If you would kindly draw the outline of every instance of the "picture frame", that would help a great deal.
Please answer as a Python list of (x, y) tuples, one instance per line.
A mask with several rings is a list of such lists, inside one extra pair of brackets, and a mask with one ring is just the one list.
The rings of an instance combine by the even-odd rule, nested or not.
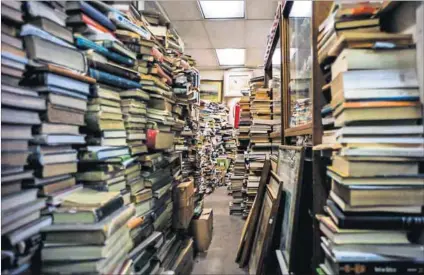
[(250, 80), (253, 76), (253, 71), (226, 71), (224, 74), (224, 85), (225, 83), (224, 92), (224, 97), (239, 97), (243, 96), (242, 91), (245, 90), (249, 90), (250, 86), (249, 85)]
[(256, 231), (253, 248), (249, 262), (249, 274), (256, 274), (261, 275), (265, 274), (266, 267), (265, 266), (265, 260), (269, 255), (274, 233), (276, 216), (277, 216), (282, 192), (283, 184), (279, 178), (271, 170), (269, 181), (273, 180), (277, 181), (278, 186), (276, 190), (268, 183), (266, 186), (266, 191), (264, 197), (259, 220)]
[(255, 232), (258, 222), (262, 205), (263, 203), (267, 183), (270, 176), (271, 164), (270, 160), (265, 160), (260, 179), (258, 190), (251, 209), (250, 210), (245, 226), (247, 228), (243, 229), (243, 230), (236, 258), (236, 262), (238, 262), (240, 267), (243, 268), (248, 264), (252, 249), (255, 236)]
[(204, 100), (217, 103), (221, 103), (223, 99), (223, 81), (221, 80), (209, 80), (205, 79), (200, 81), (200, 100)]
[(304, 147), (298, 146), (279, 145), (279, 154), (277, 168), (277, 176), (284, 182), (283, 189), (283, 194), (281, 199), (284, 203), (277, 212), (282, 213), (281, 221), (277, 225), (278, 229), (277, 232), (280, 232), (280, 243), (279, 250), (277, 250), (277, 257), (284, 261), (279, 260), (280, 268), (283, 274), (292, 274), (293, 272), (296, 249), (295, 241), (297, 237), (299, 217), (300, 213), (300, 199), (302, 191), (303, 172), (305, 151)]

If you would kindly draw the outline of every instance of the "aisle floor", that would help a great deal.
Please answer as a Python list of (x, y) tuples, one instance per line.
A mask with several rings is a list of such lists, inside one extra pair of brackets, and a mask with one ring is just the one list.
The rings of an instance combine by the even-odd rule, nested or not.
[(244, 274), (248, 274), (245, 270), (240, 268), (236, 262), (235, 264), (235, 258), (237, 251), (242, 229), (243, 229), (244, 221), (241, 217), (229, 215), (229, 202), (231, 201), (232, 197), (227, 194), (227, 187), (219, 187), (210, 195), (205, 198), (205, 203), (204, 208), (213, 208), (213, 235), (211, 245), (206, 253), (199, 253), (195, 259), (195, 262), (192, 274), (229, 274), (233, 275)]

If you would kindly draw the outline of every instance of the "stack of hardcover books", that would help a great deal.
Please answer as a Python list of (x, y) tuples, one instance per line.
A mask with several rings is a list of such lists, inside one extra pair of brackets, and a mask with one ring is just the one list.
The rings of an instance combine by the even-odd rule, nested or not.
[[(423, 211), (424, 201), (424, 177), (420, 172), (420, 161), (424, 156), (424, 145), (422, 120), (423, 116), (422, 107), (419, 101), (419, 92), (416, 68), (416, 54), (411, 35), (403, 34), (376, 32), (366, 33), (359, 29), (341, 37), (328, 54), (333, 60), (326, 59), (331, 75), (331, 107), (335, 126), (340, 128), (335, 133), (335, 140), (340, 150), (332, 155), (332, 165), (327, 168), (327, 174), (331, 181), (331, 191), (324, 209), (329, 216), (318, 216), (323, 235), (321, 245), (325, 254), (325, 261), (320, 267), (328, 274), (347, 274), (353, 270), (376, 273), (389, 271), (395, 273), (420, 273), (424, 264), (423, 247), (418, 241), (424, 219)], [(393, 46), (390, 50), (366, 46), (377, 40), (382, 39)], [(361, 36), (361, 48), (353, 46), (358, 42), (348, 40), (352, 35)], [(343, 4), (331, 12), (331, 16), (336, 18), (343, 9)], [(351, 17), (344, 22), (362, 22), (363, 18)]]
[(245, 185), (246, 177), (246, 170), (244, 154), (237, 154), (234, 165), (234, 173), (230, 178), (229, 193), (232, 195), (233, 199), (230, 203), (230, 214), (239, 215), (241, 216), (243, 213), (242, 202), (243, 204), (243, 194), (242, 192)]
[(84, 188), (64, 197), (61, 204), (53, 215), (53, 224), (42, 229), (44, 233), (44, 245), (41, 252), (41, 257), (43, 264), (42, 273), (111, 273), (127, 259), (127, 255), (134, 245), (130, 236), (130, 230), (126, 223), (136, 214), (133, 206), (124, 206), (124, 201), (119, 192), (100, 192), (95, 190)]
[(248, 96), (243, 96), (240, 100), (240, 110), (241, 108), (240, 116), (240, 120), (238, 134), (238, 139), (239, 145), (238, 147), (239, 153), (244, 153), (247, 149), (249, 145), (250, 141), (249, 135), (251, 123), (252, 123), (251, 117), (250, 106), (250, 97)]
[(251, 100), (250, 109), (252, 121), (250, 129), (250, 141), (252, 145), (270, 146), (270, 138), (269, 134), (271, 133), (273, 121), (272, 120), (271, 104), (272, 102), (270, 95), (270, 90), (263, 88), (258, 88), (252, 91), (251, 96)]
[(85, 144), (85, 137), (80, 132), (80, 127), (85, 125), (84, 117), (87, 109), (87, 103), (90, 87), (96, 80), (86, 76), (87, 66), (83, 53), (75, 48), (72, 32), (66, 28), (66, 16), (64, 4), (56, 2), (47, 3), (37, 2), (26, 2), (24, 6), (26, 13), (26, 24), (22, 26), (20, 35), (24, 38), (28, 58), (32, 60), (31, 66), (28, 67), (23, 83), (29, 87), (39, 92), (46, 101), (48, 107), (40, 115), (42, 124), (33, 128), (34, 137), (32, 141), (30, 161), (35, 170), (35, 180), (27, 183), (27, 187), (34, 187), (39, 189), (39, 195), (47, 198), (48, 208), (43, 212), (47, 214), (53, 214), (65, 195), (75, 193), (83, 187), (76, 185), (75, 175), (78, 161), (77, 152), (78, 147)]
[(27, 160), (30, 154), (29, 141), (33, 138), (31, 128), (41, 124), (38, 112), (46, 111), (46, 102), (33, 88), (21, 86), (28, 60), (23, 41), (19, 34), (21, 27), (24, 22), (21, 2), (6, 1), (1, 3), (2, 24), (1, 43), (1, 107), (2, 111), (1, 120), (1, 144), (1, 191), (2, 267), (2, 273), (9, 274), (17, 274), (29, 272), (38, 272), (39, 266), (31, 267), (32, 260), (35, 254), (39, 249), (41, 244), (41, 236), (39, 232), (41, 228), (50, 224), (52, 219), (46, 217), (40, 218), (40, 212), (46, 205), (45, 199), (37, 199), (37, 189), (23, 189), (26, 183), (33, 182), (33, 171), (27, 168)]

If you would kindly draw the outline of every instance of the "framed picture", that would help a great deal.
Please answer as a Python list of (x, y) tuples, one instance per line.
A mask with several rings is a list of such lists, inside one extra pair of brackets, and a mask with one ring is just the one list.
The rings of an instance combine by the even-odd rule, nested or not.
[(243, 96), (242, 90), (243, 91), (247, 91), (250, 89), (249, 82), (250, 80), (253, 76), (253, 71), (226, 71), (224, 74), (225, 89), (224, 90), (225, 92), (224, 97), (239, 97)]
[(302, 184), (302, 176), (304, 160), (304, 148), (302, 147), (281, 145), (279, 148), (279, 154), (277, 168), (277, 176), (284, 182), (283, 187), (283, 198), (284, 204), (282, 209), (283, 213), (281, 224), (276, 226), (280, 226), (280, 247), (279, 251), (281, 254), (285, 265), (282, 269), (289, 273), (293, 273), (293, 263), (295, 252), (295, 245), (293, 245), (298, 229), (298, 222), (300, 210), (300, 199)]
[(201, 80), (200, 87), (200, 100), (205, 100), (213, 102), (220, 103), (222, 102), (223, 88), (223, 81), (221, 80)]

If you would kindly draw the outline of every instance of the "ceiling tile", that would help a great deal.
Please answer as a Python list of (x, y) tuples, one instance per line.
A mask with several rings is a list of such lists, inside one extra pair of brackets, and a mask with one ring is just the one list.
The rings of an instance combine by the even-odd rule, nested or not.
[(184, 52), (191, 56), (195, 59), (197, 63), (197, 67), (219, 67), (217, 60), (215, 51), (212, 49), (188, 49)]
[(264, 64), (263, 60), (265, 52), (264, 48), (248, 48), (246, 51), (246, 66), (251, 66), (255, 67), (259, 66), (263, 66)]
[(171, 21), (176, 20), (199, 20), (203, 18), (199, 8), (198, 5), (197, 1), (160, 1), (160, 4), (164, 9), (168, 16)]
[(211, 43), (214, 48), (245, 48), (245, 39), (244, 34), (245, 24), (245, 20), (207, 20), (203, 22)]
[(202, 22), (200, 21), (174, 21), (174, 26), (178, 33), (182, 38), (185, 44), (185, 48), (213, 48), (210, 42)]
[(246, 15), (247, 19), (273, 19), (274, 17), (278, 2), (277, 0), (246, 0)]
[(272, 20), (246, 20), (245, 35), (245, 42), (247, 47), (256, 48), (265, 48), (266, 46), (267, 41), (267, 37), (272, 26)]

